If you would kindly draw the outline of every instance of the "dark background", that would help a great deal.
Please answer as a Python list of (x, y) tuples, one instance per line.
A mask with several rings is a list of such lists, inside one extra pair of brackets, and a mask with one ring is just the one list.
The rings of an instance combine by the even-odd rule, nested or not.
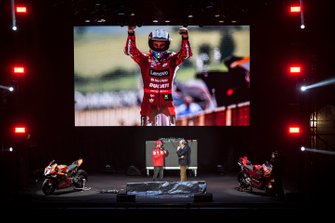
[[(10, 29), (11, 25), (10, 1), (6, 0), (0, 10), (1, 56), (1, 85), (15, 85), (16, 89), (14, 94), (1, 91), (1, 169), (5, 177), (9, 179), (3, 187), (14, 188), (26, 185), (34, 174), (45, 167), (51, 159), (55, 159), (60, 163), (68, 164), (80, 157), (84, 158), (83, 168), (90, 172), (103, 171), (107, 163), (117, 172), (125, 172), (129, 166), (133, 165), (140, 169), (145, 168), (145, 141), (169, 137), (198, 139), (198, 174), (207, 173), (215, 173), (217, 165), (222, 164), (226, 173), (234, 173), (239, 170), (236, 162), (239, 156), (248, 155), (253, 162), (259, 163), (269, 160), (272, 151), (279, 150), (284, 161), (283, 170), (289, 186), (294, 190), (312, 192), (333, 182), (327, 175), (334, 157), (316, 154), (304, 154), (299, 151), (300, 144), (309, 145), (310, 141), (309, 124), (309, 115), (315, 109), (329, 104), (334, 105), (334, 86), (329, 86), (315, 90), (312, 95), (303, 96), (296, 90), (300, 83), (313, 83), (335, 76), (332, 55), (335, 53), (333, 28), (334, 14), (326, 3), (330, 1), (305, 2), (305, 14), (306, 30), (299, 29), (300, 17), (288, 15), (288, 6), (291, 1), (237, 1), (235, 6), (233, 1), (205, 1), (201, 3), (170, 1), (160, 4), (154, 0), (142, 5), (138, 0), (133, 6), (138, 12), (139, 17), (128, 19), (121, 19), (117, 12), (109, 11), (111, 17), (107, 24), (123, 26), (132, 23), (140, 25), (153, 25), (151, 21), (156, 16), (176, 18), (172, 25), (193, 25), (214, 24), (213, 18), (209, 16), (210, 8), (205, 3), (221, 6), (218, 11), (227, 3), (232, 13), (227, 12), (228, 25), (236, 14), (237, 24), (251, 25), (251, 123), (249, 127), (123, 127), (74, 127), (73, 32), (73, 25), (81, 25), (86, 15), (95, 19), (105, 14), (103, 10), (93, 10), (99, 8), (93, 1), (28, 1), (29, 15), (16, 17), (19, 29), (16, 33)], [(291, 61), (300, 61), (304, 66), (304, 73), (298, 78), (291, 78), (287, 73), (287, 67)], [(23, 78), (17, 78), (10, 75), (10, 67), (13, 62), (20, 62), (26, 65), (28, 72)], [(303, 127), (303, 134), (292, 139), (287, 132), (287, 125), (292, 122), (300, 123)], [(26, 123), (29, 136), (18, 137), (13, 134), (11, 128), (15, 123)], [(189, 21), (184, 19), (188, 9), (196, 10), (201, 18)], [(132, 5), (132, 1), (113, 1), (115, 5), (120, 4)], [(13, 153), (3, 152), (10, 145), (15, 145)], [(239, 3), (246, 7), (238, 7)], [(323, 179), (315, 181), (315, 177)], [(109, 1), (99, 1), (104, 4)]]

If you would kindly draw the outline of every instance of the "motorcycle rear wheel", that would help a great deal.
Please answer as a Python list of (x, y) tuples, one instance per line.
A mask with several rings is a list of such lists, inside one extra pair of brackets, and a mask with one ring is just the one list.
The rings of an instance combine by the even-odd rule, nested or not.
[(74, 187), (77, 188), (83, 188), (84, 186), (84, 181), (87, 181), (88, 179), (88, 174), (83, 170), (79, 170), (73, 180)]

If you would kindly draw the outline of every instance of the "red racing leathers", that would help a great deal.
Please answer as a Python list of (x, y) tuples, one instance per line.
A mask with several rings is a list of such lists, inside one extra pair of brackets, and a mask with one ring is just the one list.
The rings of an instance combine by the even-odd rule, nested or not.
[(164, 158), (166, 157), (167, 153), (167, 151), (159, 148), (160, 147), (156, 147), (155, 150), (152, 151), (152, 158), (153, 166), (164, 166)]
[(181, 49), (176, 53), (167, 51), (165, 55), (159, 60), (153, 56), (153, 52), (150, 50), (147, 55), (143, 53), (136, 47), (135, 34), (128, 33), (125, 49), (125, 54), (130, 56), (140, 67), (143, 82), (144, 92), (142, 102), (140, 115), (148, 117), (152, 121), (157, 114), (161, 113), (167, 116), (175, 116), (175, 109), (172, 94), (173, 81), (179, 65), (186, 59), (192, 56), (192, 53), (188, 38), (182, 38)]

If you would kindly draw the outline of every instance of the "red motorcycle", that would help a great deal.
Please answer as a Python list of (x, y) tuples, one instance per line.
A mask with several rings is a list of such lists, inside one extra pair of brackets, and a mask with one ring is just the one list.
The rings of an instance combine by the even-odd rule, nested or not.
[(238, 164), (241, 168), (241, 170), (238, 175), (237, 179), (239, 183), (239, 185), (238, 189), (242, 191), (248, 191), (252, 192), (252, 189), (255, 188), (262, 190), (265, 190), (266, 193), (270, 195), (274, 195), (274, 191), (275, 183), (274, 177), (272, 173), (272, 168), (273, 168), (272, 164), (267, 161), (263, 164), (259, 165), (255, 165), (251, 163), (247, 156), (244, 156), (239, 158)]
[(83, 159), (80, 158), (72, 163), (71, 165), (58, 165), (53, 159), (49, 164), (44, 170), (45, 179), (42, 185), (42, 190), (45, 195), (49, 195), (53, 193), (57, 189), (61, 189), (66, 188), (72, 186), (76, 189), (81, 189), (85, 188), (85, 183), (88, 179), (88, 175), (85, 170), (79, 169), (83, 162)]

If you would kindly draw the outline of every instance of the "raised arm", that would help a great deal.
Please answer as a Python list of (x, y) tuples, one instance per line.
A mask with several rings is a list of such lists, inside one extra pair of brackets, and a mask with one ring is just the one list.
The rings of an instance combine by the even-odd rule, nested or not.
[(189, 41), (188, 29), (185, 27), (181, 27), (179, 30), (179, 34), (181, 35), (182, 39), (181, 45), (181, 49), (177, 52), (175, 56), (176, 56), (176, 63), (177, 67), (179, 65), (186, 60), (186, 59), (191, 57), (192, 56), (192, 52), (191, 47)]
[(134, 26), (128, 26), (128, 35), (124, 51), (124, 53), (132, 58), (136, 63), (140, 64), (142, 59), (146, 56), (141, 52), (138, 49), (136, 45), (135, 30), (136, 27)]

